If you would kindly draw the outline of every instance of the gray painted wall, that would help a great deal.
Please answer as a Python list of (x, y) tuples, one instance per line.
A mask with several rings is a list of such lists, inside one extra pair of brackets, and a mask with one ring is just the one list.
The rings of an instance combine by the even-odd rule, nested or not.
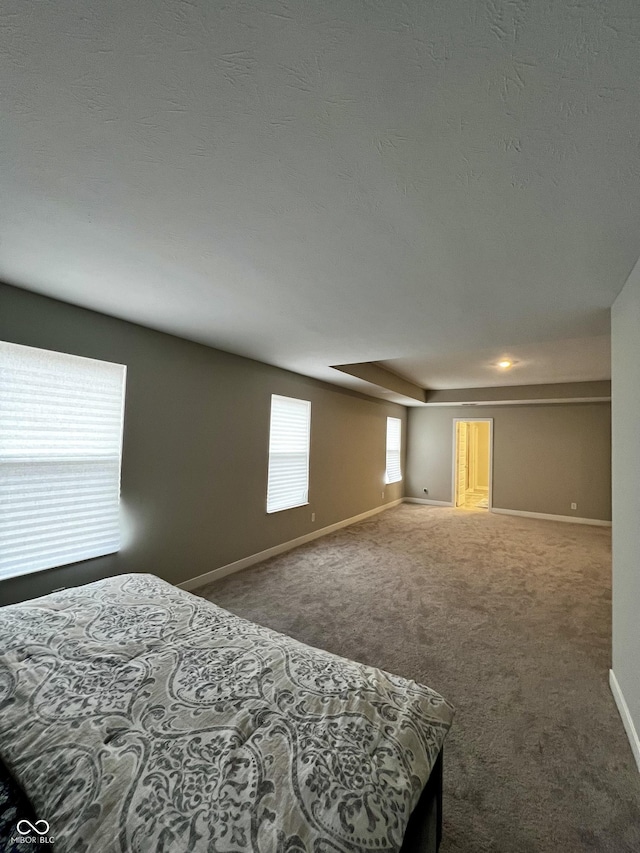
[[(118, 554), (5, 581), (0, 586), (0, 600), (8, 603), (46, 593), (57, 587), (72, 585), (127, 571), (153, 572), (174, 584), (402, 497), (403, 483), (384, 486), (386, 416), (405, 417), (404, 407), (369, 398), (314, 380), (8, 286), (0, 285), (0, 339), (22, 344), (123, 363), (128, 367), (122, 478), (122, 497), (125, 544)], [(265, 514), (270, 398), (273, 393), (309, 399), (312, 403), (310, 490), (310, 505), (269, 515)]]
[(640, 449), (639, 435), (640, 415), (640, 261), (634, 269), (612, 309), (612, 398), (613, 452), (612, 456), (613, 478), (613, 670), (628, 707), (636, 731), (640, 737)]
[[(497, 508), (607, 520), (611, 518), (610, 403), (527, 405), (413, 408), (409, 410), (409, 439), (406, 468), (406, 496), (452, 501), (453, 418), (470, 419), (490, 417), (494, 419), (493, 467), (493, 506)], [(577, 511), (570, 510), (571, 502), (577, 502)]]

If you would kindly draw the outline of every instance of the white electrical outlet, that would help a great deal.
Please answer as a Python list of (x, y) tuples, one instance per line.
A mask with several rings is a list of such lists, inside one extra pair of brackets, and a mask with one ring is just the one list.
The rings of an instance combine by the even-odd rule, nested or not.
[(571, 504), (571, 509), (573, 510), (577, 510), (577, 503), (573, 502)]
[(311, 515), (311, 521), (314, 522), (315, 522), (315, 512), (312, 512)]
[(381, 497), (383, 500), (385, 496), (384, 489), (381, 493)]

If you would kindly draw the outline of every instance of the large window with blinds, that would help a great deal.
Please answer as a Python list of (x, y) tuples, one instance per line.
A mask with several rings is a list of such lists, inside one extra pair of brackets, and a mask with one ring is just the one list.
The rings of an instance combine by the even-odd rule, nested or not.
[(402, 423), (400, 418), (387, 417), (387, 422), (386, 445), (386, 469), (385, 482), (388, 484), (398, 482), (402, 480), (401, 462), (401, 437)]
[(120, 547), (119, 516), (120, 473), (126, 367), (119, 365), (0, 341), (0, 580), (116, 552)]
[(267, 498), (267, 512), (271, 513), (303, 505), (308, 502), (309, 479), (309, 458), (311, 402), (277, 395), (272, 395), (271, 402)]

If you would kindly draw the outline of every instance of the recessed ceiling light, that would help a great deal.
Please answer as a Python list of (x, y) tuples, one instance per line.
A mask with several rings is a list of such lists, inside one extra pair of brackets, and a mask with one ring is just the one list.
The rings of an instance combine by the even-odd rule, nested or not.
[(498, 366), (503, 369), (507, 369), (511, 367), (512, 365), (512, 361), (506, 359), (499, 362), (498, 361)]

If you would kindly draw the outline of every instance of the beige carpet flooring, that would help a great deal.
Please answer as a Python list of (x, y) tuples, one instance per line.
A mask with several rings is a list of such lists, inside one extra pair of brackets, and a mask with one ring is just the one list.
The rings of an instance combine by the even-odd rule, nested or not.
[(403, 505), (198, 590), (199, 594), (240, 615), (331, 651), (428, 684), (456, 705), (457, 715), (445, 749), (445, 809), (442, 853), (544, 853), (595, 851), (640, 852), (640, 777), (607, 683), (610, 660), (610, 533), (609, 529), (441, 508)]

